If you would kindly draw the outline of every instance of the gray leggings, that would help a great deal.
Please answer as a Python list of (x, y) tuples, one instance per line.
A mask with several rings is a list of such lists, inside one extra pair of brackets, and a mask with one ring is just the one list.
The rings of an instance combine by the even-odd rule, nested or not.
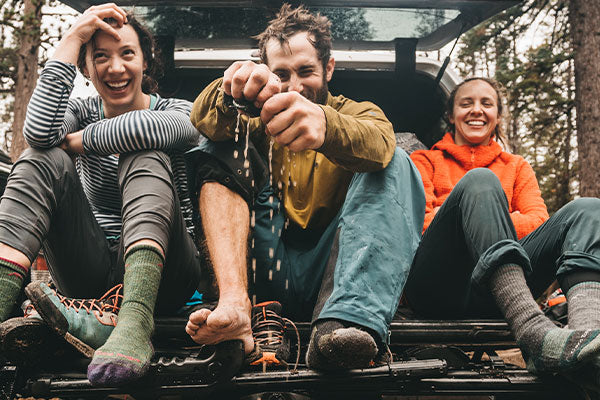
[(191, 236), (187, 232), (174, 183), (168, 155), (158, 151), (144, 151), (119, 155), (118, 178), (121, 193), (123, 226), (120, 241), (109, 242), (95, 219), (72, 160), (61, 148), (47, 149), (27, 149), (13, 167), (0, 206), (0, 241), (22, 252), (31, 260), (35, 258), (43, 244), (52, 278), (60, 292), (68, 297), (83, 298), (95, 298), (123, 280), (124, 271), (123, 250), (140, 239), (150, 239), (159, 243), (165, 251), (166, 257), (157, 303), (157, 314), (172, 313), (184, 304), (198, 287), (203, 262)]

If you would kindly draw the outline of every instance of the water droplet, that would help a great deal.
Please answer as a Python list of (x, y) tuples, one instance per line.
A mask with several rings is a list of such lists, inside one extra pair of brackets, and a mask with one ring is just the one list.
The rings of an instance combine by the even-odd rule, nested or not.
[(280, 181), (279, 180), (277, 185), (279, 190), (281, 190), (283, 186), (282, 182)]
[(273, 277), (273, 271), (271, 270), (269, 270), (268, 276), (268, 280), (271, 281), (272, 281)]
[(234, 158), (238, 159), (236, 158), (238, 158), (239, 154), (238, 150), (234, 150), (233, 154)]
[(244, 162), (244, 168), (248, 169), (250, 166), (250, 164), (248, 160), (246, 159)]
[(272, 225), (272, 230), (271, 228), (272, 233), (275, 233), (275, 227), (276, 226)]
[(269, 186), (273, 187), (272, 186), (273, 178), (272, 164), (273, 156), (273, 148), (274, 140), (271, 136), (269, 143), (268, 158), (269, 178)]
[(274, 199), (273, 195), (270, 195), (269, 198), (269, 203), (272, 204), (273, 204)]
[(251, 218), (250, 225), (253, 229), (255, 227), (256, 221), (255, 211), (253, 210), (251, 214)]
[(250, 172), (249, 169), (246, 169), (245, 176), (248, 177), (249, 177)]
[(256, 265), (257, 261), (256, 258), (252, 258), (251, 262), (252, 266), (252, 271), (254, 271), (255, 273), (256, 269)]
[(289, 282), (286, 278), (285, 283), (285, 290), (288, 290), (289, 288)]
[(273, 217), (273, 209), (270, 209), (269, 211), (270, 217), (271, 221)]
[(282, 229), (279, 229), (278, 232), (278, 237), (281, 237), (282, 231)]
[(274, 258), (274, 250), (273, 248), (269, 248), (269, 258), (272, 258), (270, 259)]
[(256, 305), (256, 295), (253, 295), (252, 298), (252, 305)]
[(255, 240), (256, 239), (252, 238), (251, 243), (251, 248), (254, 249), (255, 245)]
[(281, 267), (281, 260), (277, 260), (276, 265), (276, 270), (279, 271), (280, 271)]

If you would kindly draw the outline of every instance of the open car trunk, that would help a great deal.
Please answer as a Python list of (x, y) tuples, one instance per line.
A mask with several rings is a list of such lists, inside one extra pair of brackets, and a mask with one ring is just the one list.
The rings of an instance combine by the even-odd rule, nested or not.
[[(19, 367), (6, 363), (0, 366), (0, 400), (12, 400), (16, 395), (49, 398), (104, 398), (110, 395), (131, 394), (137, 399), (164, 397), (205, 399), (212, 398), (288, 399), (309, 398), (370, 398), (431, 395), (442, 396), (492, 395), (496, 398), (585, 398), (581, 392), (561, 379), (536, 378), (520, 366), (501, 360), (496, 351), (517, 347), (504, 321), (423, 321), (411, 319), (396, 319), (391, 326), (390, 347), (394, 354), (394, 362), (378, 368), (327, 375), (308, 370), (302, 363), (311, 327), (307, 322), (297, 324), (300, 337), (300, 366), (296, 371), (243, 369), (243, 352), (240, 342), (227, 342), (215, 347), (195, 345), (184, 331), (186, 316), (157, 320), (154, 341), (156, 352), (149, 375), (137, 384), (119, 388), (93, 388), (84, 375), (88, 361), (63, 342), (53, 354), (40, 355), (40, 365)], [(438, 49), (483, 20), (519, 2), (511, 0), (345, 0), (305, 1), (306, 5), (319, 9), (327, 8), (338, 25), (349, 24), (353, 29), (338, 31), (334, 36), (335, 70), (329, 91), (357, 100), (369, 100), (380, 106), (392, 122), (396, 132), (412, 132), (429, 147), (444, 134), (443, 114), (446, 99), (460, 78), (436, 59), (416, 56), (416, 51)], [(136, 5), (136, 10), (156, 32), (166, 65), (165, 75), (160, 83), (162, 94), (194, 100), (206, 85), (223, 74), (224, 69), (237, 60), (258, 60), (256, 42), (248, 38), (262, 30), (270, 17), (282, 4), (278, 1), (210, 1), (176, 0), (161, 3), (149, 0), (131, 1), (116, 1), (121, 5)], [(79, 12), (102, 1), (63, 0)]]

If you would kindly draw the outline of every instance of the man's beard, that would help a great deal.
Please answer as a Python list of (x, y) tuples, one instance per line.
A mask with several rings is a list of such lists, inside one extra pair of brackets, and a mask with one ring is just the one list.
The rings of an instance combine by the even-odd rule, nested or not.
[(325, 105), (327, 101), (328, 95), (328, 83), (324, 75), (323, 80), (321, 87), (315, 90), (311, 88), (304, 88), (301, 94), (313, 103)]

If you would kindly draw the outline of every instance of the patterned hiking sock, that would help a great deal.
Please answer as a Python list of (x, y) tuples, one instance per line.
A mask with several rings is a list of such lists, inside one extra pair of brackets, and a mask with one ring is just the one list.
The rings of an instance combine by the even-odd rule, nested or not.
[(312, 331), (306, 358), (307, 365), (311, 369), (326, 371), (332, 371), (346, 369), (366, 368), (370, 366), (379, 351), (373, 335), (357, 325), (345, 321), (333, 319), (316, 321)]
[(504, 265), (496, 270), (492, 275), (490, 282), (491, 290), (498, 306), (503, 313), (514, 335), (516, 340), (527, 359), (528, 369), (532, 372), (564, 372), (582, 365), (600, 352), (600, 330), (575, 330), (558, 328), (544, 315), (534, 300), (528, 287), (521, 267), (514, 265)]
[[(568, 324), (571, 329), (600, 329), (600, 282), (594, 281), (586, 281), (575, 285), (570, 288), (566, 294), (568, 310)], [(573, 374), (567, 377), (584, 387), (596, 392), (600, 392), (600, 356), (596, 356), (590, 366), (577, 371)]]
[(23, 286), (24, 279), (28, 272), (28, 268), (4, 258), (0, 258), (0, 322), (7, 320), (11, 315)]
[(568, 307), (568, 324), (570, 329), (600, 329), (600, 282), (590, 281), (586, 281), (578, 284), (570, 288), (566, 294)]
[(154, 326), (153, 314), (162, 272), (163, 258), (154, 247), (146, 245), (139, 245), (131, 249), (127, 254), (125, 260), (125, 270), (123, 294), (123, 301), (119, 312), (117, 325), (105, 344), (96, 351), (92, 360), (88, 367), (88, 378), (93, 385), (100, 386), (107, 386), (118, 385), (141, 378), (148, 369), (153, 352), (153, 348), (150, 340)]

